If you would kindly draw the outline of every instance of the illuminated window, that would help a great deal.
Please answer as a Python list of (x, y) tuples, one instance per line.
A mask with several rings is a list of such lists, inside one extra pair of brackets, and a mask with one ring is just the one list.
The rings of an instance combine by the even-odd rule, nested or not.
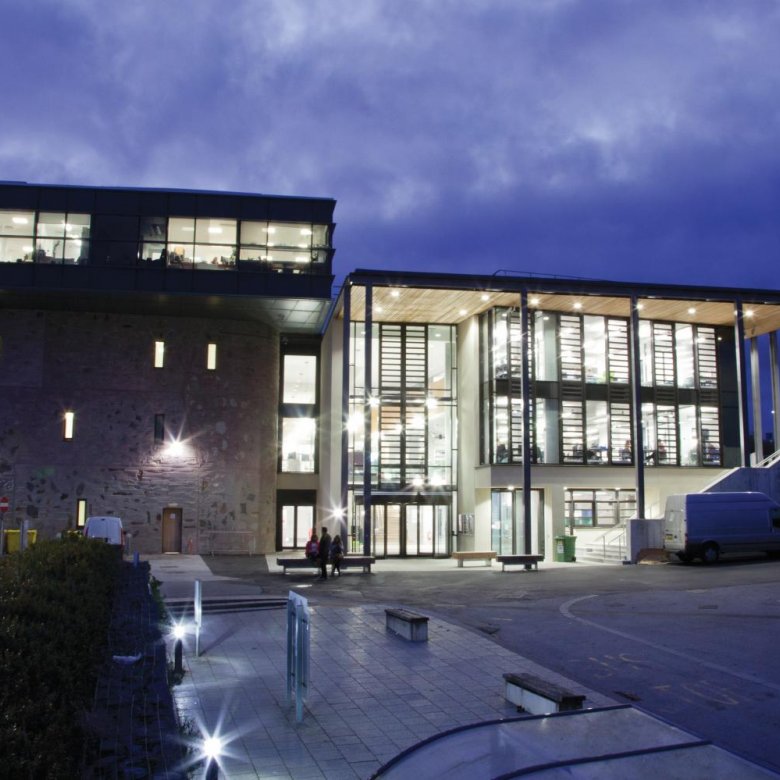
[(87, 503), (86, 499), (77, 499), (76, 518), (76, 526), (79, 530), (84, 527), (87, 515)]
[(216, 343), (209, 343), (207, 347), (207, 351), (206, 366), (208, 370), (215, 370), (217, 361), (217, 347)]
[(282, 472), (313, 473), (315, 469), (316, 419), (309, 417), (301, 417), (299, 418), (286, 418), (282, 420)]
[(165, 341), (155, 341), (154, 354), (154, 368), (162, 368), (164, 365), (165, 345)]
[(316, 388), (317, 370), (317, 357), (313, 355), (306, 355), (286, 354), (283, 360), (283, 394), (282, 402), (286, 404), (315, 404), (317, 396)]
[(75, 415), (73, 411), (69, 411), (64, 413), (63, 424), (63, 438), (68, 441), (73, 439), (74, 433)]

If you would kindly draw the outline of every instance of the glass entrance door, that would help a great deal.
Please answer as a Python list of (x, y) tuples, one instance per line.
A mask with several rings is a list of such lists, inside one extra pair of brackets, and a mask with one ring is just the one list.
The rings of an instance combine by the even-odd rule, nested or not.
[(375, 555), (381, 557), (405, 557), (446, 555), (449, 532), (449, 505), (387, 503), (372, 505), (372, 548)]
[(314, 526), (314, 507), (310, 506), (282, 505), (281, 509), (282, 525), (282, 547), (295, 549), (304, 548), (310, 537)]

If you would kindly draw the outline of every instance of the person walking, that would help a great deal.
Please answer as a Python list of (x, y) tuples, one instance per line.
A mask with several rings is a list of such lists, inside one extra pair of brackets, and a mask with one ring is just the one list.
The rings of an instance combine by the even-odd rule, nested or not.
[(319, 557), (321, 573), (320, 579), (327, 579), (327, 566), (329, 558), (331, 545), (331, 538), (326, 527), (322, 527), (322, 531), (319, 542)]
[(330, 555), (332, 564), (331, 572), (331, 576), (335, 576), (336, 571), (341, 576), (341, 571), (340, 567), (344, 552), (340, 535), (337, 534), (333, 539)]

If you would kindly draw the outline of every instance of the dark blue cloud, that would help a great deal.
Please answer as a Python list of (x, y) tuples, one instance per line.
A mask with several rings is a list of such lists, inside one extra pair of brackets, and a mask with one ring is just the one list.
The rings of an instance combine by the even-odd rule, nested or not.
[(338, 199), (337, 274), (359, 267), (386, 267), (471, 272), (504, 268), (602, 278), (778, 287), (773, 270), (780, 247), (780, 133), (780, 9), (770, 0), (696, 2), (692, 0), (575, 0), (428, 2), (405, 0), (240, 0), (220, 5), (201, 0), (110, 5), (88, 0), (27, 3), (13, 0), (4, 7), (0, 60), (6, 75), (0, 177), (35, 181), (186, 187), (329, 196)]

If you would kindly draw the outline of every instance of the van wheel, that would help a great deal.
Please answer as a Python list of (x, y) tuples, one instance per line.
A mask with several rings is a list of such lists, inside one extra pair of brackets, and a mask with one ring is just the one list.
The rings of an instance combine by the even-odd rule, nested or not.
[(719, 550), (716, 544), (709, 544), (704, 547), (702, 554), (702, 561), (706, 564), (713, 564), (717, 562), (719, 558)]
[(688, 553), (678, 552), (677, 555), (678, 559), (684, 564), (689, 564), (692, 560), (692, 558)]

